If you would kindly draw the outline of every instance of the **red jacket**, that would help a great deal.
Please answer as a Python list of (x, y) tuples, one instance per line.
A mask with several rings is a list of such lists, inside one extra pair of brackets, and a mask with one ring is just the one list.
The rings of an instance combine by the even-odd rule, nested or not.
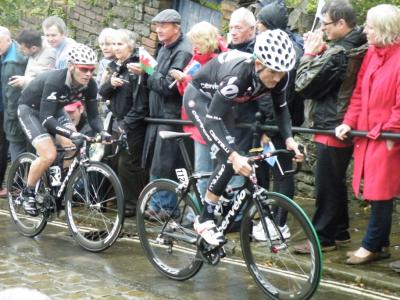
[[(219, 54), (214, 52), (213, 53), (201, 54), (195, 49), (193, 51), (194, 54), (191, 60), (188, 64), (189, 65), (195, 60), (202, 65), (206, 64), (210, 60)], [(183, 131), (192, 133), (191, 138), (198, 142), (202, 144), (206, 144), (196, 126), (192, 125), (183, 125)], [(177, 82), (177, 88), (181, 95), (183, 95), (187, 85), (192, 79), (190, 75), (187, 75), (185, 79), (182, 83)], [(228, 50), (226, 42), (225, 42), (222, 37), (218, 39), (219, 49), (221, 52), (225, 52)], [(182, 108), (182, 120), (188, 120), (188, 117), (183, 107)]]
[(382, 131), (400, 133), (400, 43), (381, 48), (370, 46), (370, 47), (363, 61), (358, 77), (357, 84), (343, 122), (355, 130), (364, 130), (369, 132), (368, 138), (358, 137), (354, 139), (354, 163), (353, 186), (355, 194), (359, 195), (361, 179), (364, 179), (363, 198), (369, 200), (389, 200), (400, 194), (400, 139), (388, 140), (378, 138)]

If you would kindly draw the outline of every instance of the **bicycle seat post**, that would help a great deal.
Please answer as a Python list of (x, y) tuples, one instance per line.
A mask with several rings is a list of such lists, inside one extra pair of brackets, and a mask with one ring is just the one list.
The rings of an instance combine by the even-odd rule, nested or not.
[(177, 139), (181, 153), (183, 157), (186, 169), (187, 169), (188, 175), (189, 176), (191, 176), (194, 172), (194, 171), (189, 155), (184, 142), (184, 138), (181, 137)]

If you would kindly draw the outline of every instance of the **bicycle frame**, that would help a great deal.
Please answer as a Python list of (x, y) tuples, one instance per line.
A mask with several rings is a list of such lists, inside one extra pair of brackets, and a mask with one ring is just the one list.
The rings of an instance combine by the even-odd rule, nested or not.
[[(80, 153), (78, 154), (74, 154), (74, 158), (71, 164), (68, 168), (68, 171), (59, 188), (58, 189), (56, 196), (58, 199), (62, 198), (65, 192), (68, 183), (70, 178), (74, 171), (77, 167), (81, 167), (83, 176), (83, 181), (85, 186), (85, 190), (87, 194), (87, 181), (86, 174), (85, 170), (83, 166), (89, 159), (86, 153), (86, 149), (87, 143), (85, 140), (83, 146), (75, 150)], [(88, 199), (88, 195), (85, 195), (85, 199)]]
[[(234, 190), (238, 190), (234, 198), (232, 206), (228, 212), (222, 216), (222, 220), (218, 227), (223, 233), (225, 235), (231, 225), (241, 210), (250, 199), (254, 200), (259, 211), (262, 210), (261, 205), (257, 200), (260, 194), (267, 190), (258, 186), (255, 171), (255, 166), (253, 163), (252, 168), (252, 175), (246, 181), (242, 187), (234, 188)], [(196, 197), (195, 204), (201, 211), (203, 209), (202, 198), (199, 191), (198, 192), (197, 183), (198, 179), (209, 177), (212, 173), (211, 172), (195, 173), (190, 160), (188, 153), (184, 144), (183, 136), (176, 139), (182, 154), (186, 168), (175, 169), (176, 174), (180, 183), (178, 187), (178, 201), (173, 211), (177, 208), (184, 197), (189, 194), (193, 186)], [(264, 230), (267, 226), (265, 220), (260, 220), (263, 224)], [(267, 210), (267, 217), (271, 218), (271, 211)], [(279, 230), (278, 231), (282, 239), (283, 238)], [(168, 222), (164, 226), (163, 231)], [(201, 202), (196, 200), (201, 199)], [(269, 238), (269, 233), (267, 229), (268, 236)], [(276, 224), (274, 224), (275, 228)]]

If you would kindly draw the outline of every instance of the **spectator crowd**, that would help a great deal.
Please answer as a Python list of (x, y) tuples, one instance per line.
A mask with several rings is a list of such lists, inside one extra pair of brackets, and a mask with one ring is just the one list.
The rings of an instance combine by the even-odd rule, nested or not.
[[(128, 29), (103, 28), (98, 38), (101, 55), (96, 74), (98, 107), (102, 113), (113, 116), (106, 129), (115, 137), (126, 133), (129, 150), (124, 150), (112, 164), (123, 186), (125, 199), (125, 217), (135, 216), (137, 200), (141, 191), (148, 182), (160, 178), (168, 178), (176, 181), (175, 169), (184, 167), (178, 146), (174, 141), (161, 139), (158, 133), (163, 130), (190, 132), (193, 143), (193, 159), (196, 172), (213, 172), (215, 165), (215, 145), (207, 144), (194, 125), (158, 124), (145, 122), (146, 117), (165, 119), (189, 119), (182, 104), (186, 89), (196, 73), (191, 70), (196, 63), (201, 68), (221, 53), (234, 50), (253, 54), (257, 35), (271, 30), (280, 29), (288, 34), (296, 53), (296, 67), (288, 73), (285, 96), (293, 126), (301, 126), (305, 117), (312, 128), (323, 130), (335, 130), (336, 136), (316, 134), (315, 207), (312, 221), (324, 252), (333, 251), (350, 240), (346, 170), (354, 156), (353, 191), (371, 205), (371, 216), (359, 249), (347, 253), (346, 264), (357, 265), (390, 257), (389, 248), (394, 200), (400, 193), (400, 143), (398, 139), (381, 139), (380, 134), (384, 131), (400, 133), (400, 9), (393, 5), (381, 4), (369, 10), (364, 26), (358, 26), (354, 9), (348, 0), (332, 0), (322, 8), (319, 27), (301, 36), (289, 30), (287, 8), (282, 0), (260, 1), (253, 12), (246, 8), (240, 8), (233, 12), (229, 23), (229, 33), (226, 41), (215, 26), (205, 21), (195, 24), (186, 35), (181, 29), (181, 15), (173, 9), (162, 10), (152, 20), (160, 45), (155, 58), (156, 66), (152, 71), (145, 70), (140, 62), (138, 36)], [(42, 32), (25, 27), (14, 39), (8, 28), (0, 27), (0, 198), (8, 195), (4, 182), (9, 156), (12, 163), (20, 153), (33, 150), (19, 121), (19, 106), (22, 93), (40, 73), (68, 68), (68, 53), (77, 42), (68, 36), (66, 25), (60, 17), (50, 16), (42, 22)], [(256, 113), (260, 111), (263, 124), (277, 125), (270, 93), (264, 94), (254, 101), (233, 105), (229, 113), (235, 117), (235, 123), (252, 123), (256, 121)], [(283, 159), (278, 165), (261, 167), (257, 172), (262, 186), (269, 187), (271, 173), (275, 178), (272, 189), (293, 199), (295, 192), (294, 175), (281, 176), (278, 170), (291, 165), (291, 160)], [(263, 132), (260, 141), (253, 141), (253, 134), (247, 129), (238, 129), (232, 134), (240, 153), (244, 154), (251, 148), (273, 144), (277, 148), (285, 148), (285, 141), (278, 132)], [(87, 119), (84, 101), (77, 100), (64, 108), (78, 131), (88, 135), (93, 135)], [(174, 196), (166, 194), (161, 198), (154, 198), (146, 214), (163, 218), (164, 211), (174, 207)], [(352, 130), (368, 131), (368, 136), (351, 139), (347, 134)], [(309, 244), (295, 244), (295, 250), (299, 255), (310, 252)], [(203, 198), (207, 192), (207, 179), (201, 179), (198, 187)], [(244, 182), (241, 176), (234, 176), (228, 185), (237, 187)], [(255, 238), (263, 240), (262, 228), (253, 232)], [(400, 262), (393, 262), (392, 268), (400, 272)], [(304, 110), (305, 99), (311, 106)]]

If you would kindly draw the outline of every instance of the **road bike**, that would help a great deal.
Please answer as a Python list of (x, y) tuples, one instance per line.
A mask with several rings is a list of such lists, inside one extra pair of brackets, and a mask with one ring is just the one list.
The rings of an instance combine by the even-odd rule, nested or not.
[[(31, 153), (24, 153), (18, 156), (10, 168), (7, 182), (9, 211), (18, 231), (25, 236), (34, 237), (41, 233), (48, 222), (56, 216), (64, 205), (67, 223), (72, 236), (81, 247), (92, 252), (100, 252), (110, 247), (117, 239), (123, 225), (124, 217), (124, 197), (122, 188), (116, 173), (105, 163), (89, 160), (90, 145), (99, 142), (94, 139), (84, 140), (81, 144), (66, 149), (57, 147), (58, 156), (62, 156), (67, 151), (75, 151), (71, 157), (65, 157), (64, 160), (73, 160), (68, 169), (63, 170), (62, 163), (63, 159), (56, 159), (55, 163), (44, 174), (35, 187), (35, 198), (39, 214), (35, 216), (28, 215), (23, 208), (23, 201), (20, 195), (26, 184), (31, 165), (37, 157)], [(123, 136), (113, 143), (124, 144)]]
[[(256, 164), (272, 156), (288, 150), (278, 150), (270, 153), (259, 153), (249, 158), (253, 171), (245, 184), (236, 191), (233, 201), (228, 206), (220, 208), (217, 224), (224, 235), (228, 232), (239, 212), (244, 209), (240, 230), (240, 238), (243, 257), (250, 274), (265, 294), (272, 299), (310, 299), (319, 285), (322, 268), (322, 254), (317, 235), (307, 215), (294, 201), (281, 194), (268, 191), (258, 185), (255, 173)], [(174, 280), (186, 280), (194, 276), (201, 268), (204, 262), (215, 266), (225, 254), (224, 246), (211, 246), (193, 230), (194, 217), (201, 212), (202, 206), (200, 195), (196, 185), (198, 179), (211, 176), (206, 173), (194, 173), (183, 139), (191, 134), (162, 131), (160, 137), (166, 139), (175, 139), (178, 143), (187, 168), (175, 170), (180, 183), (165, 179), (154, 180), (146, 186), (139, 197), (137, 212), (137, 228), (142, 247), (152, 265), (162, 274)], [(174, 196), (175, 205), (170, 211), (159, 206), (157, 214), (148, 213), (154, 210), (154, 198)], [(301, 256), (294, 254), (293, 246), (306, 241), (310, 244), (310, 254)], [(260, 229), (263, 237), (260, 241), (255, 238), (256, 227)]]

